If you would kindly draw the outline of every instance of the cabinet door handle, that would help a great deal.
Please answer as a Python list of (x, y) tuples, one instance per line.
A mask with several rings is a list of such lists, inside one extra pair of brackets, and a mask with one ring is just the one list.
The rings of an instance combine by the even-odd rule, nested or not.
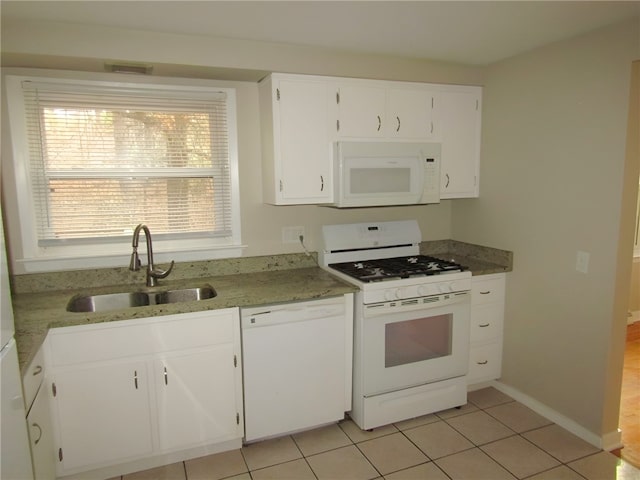
[(32, 423), (32, 427), (34, 427), (38, 429), (38, 435), (34, 442), (34, 445), (37, 445), (40, 441), (42, 437), (42, 428), (36, 423)]
[(433, 134), (434, 130), (434, 125), (433, 121), (431, 122), (430, 123), (430, 133)]
[(42, 366), (38, 365), (37, 365), (34, 370), (32, 375), (35, 376), (36, 376), (42, 372), (43, 370)]
[(486, 365), (488, 362), (488, 360), (484, 360), (486, 361), (477, 362), (478, 365)]
[(164, 379), (165, 385), (168, 385), (168, 375), (166, 365), (164, 368)]
[(320, 191), (323, 192), (324, 190), (324, 180), (322, 174), (320, 177), (321, 184), (321, 188)]
[(491, 290), (487, 290), (489, 291), (484, 291), (478, 292), (482, 295), (486, 295), (491, 293)]
[(401, 126), (401, 122), (399, 117), (398, 116), (396, 117), (397, 121), (397, 127), (396, 132), (399, 132)]
[(378, 124), (377, 131), (380, 131), (381, 127), (381, 119), (380, 115), (377, 116)]
[(138, 389), (138, 378), (137, 371), (138, 370), (134, 371), (134, 383), (135, 389)]
[(491, 323), (487, 323), (485, 324), (480, 324), (479, 327), (482, 328), (488, 327), (490, 324)]
[(449, 173), (445, 174), (446, 178), (446, 183), (445, 188), (448, 188), (450, 182), (450, 178), (448, 174)]

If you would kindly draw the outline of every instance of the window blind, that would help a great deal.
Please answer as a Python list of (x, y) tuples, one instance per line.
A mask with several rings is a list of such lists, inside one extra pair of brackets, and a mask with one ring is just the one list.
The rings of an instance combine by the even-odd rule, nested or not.
[(136, 224), (145, 222), (156, 235), (185, 237), (194, 236), (228, 236), (232, 234), (231, 188), (226, 96), (224, 92), (151, 88), (124, 88), (95, 84), (64, 84), (22, 81), (25, 102), (29, 157), (29, 173), (36, 214), (39, 245), (44, 246), (64, 242), (103, 241), (128, 235)]

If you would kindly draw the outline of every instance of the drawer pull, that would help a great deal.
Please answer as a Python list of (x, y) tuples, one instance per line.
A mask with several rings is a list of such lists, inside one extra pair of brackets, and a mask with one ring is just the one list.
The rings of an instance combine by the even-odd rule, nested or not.
[(478, 362), (476, 363), (479, 365), (486, 365), (488, 362), (488, 360), (484, 360), (486, 361)]
[(489, 291), (484, 291), (478, 292), (482, 295), (486, 295), (491, 293), (491, 290), (487, 290)]
[(32, 423), (32, 427), (34, 427), (38, 429), (38, 436), (36, 440), (35, 438), (34, 445), (37, 445), (40, 441), (42, 437), (42, 428), (36, 423)]
[(138, 389), (138, 378), (137, 371), (138, 370), (134, 371), (134, 381), (135, 389)]
[(484, 328), (490, 326), (490, 323), (485, 323), (487, 324), (480, 324), (479, 326), (480, 328)]
[(164, 377), (165, 385), (168, 385), (168, 375), (166, 367), (164, 367)]
[(42, 373), (43, 369), (42, 366), (38, 365), (34, 368), (33, 374), (31, 375), (35, 376), (41, 373)]

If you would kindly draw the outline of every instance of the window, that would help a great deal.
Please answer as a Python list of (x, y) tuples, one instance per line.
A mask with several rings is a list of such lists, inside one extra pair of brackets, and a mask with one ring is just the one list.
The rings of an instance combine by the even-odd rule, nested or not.
[[(38, 259), (67, 258), (90, 257), (97, 251), (111, 255), (130, 254), (131, 234), (137, 223), (147, 224), (153, 236), (154, 250), (170, 252), (177, 260), (239, 255), (239, 227), (235, 110), (235, 95), (232, 89), (152, 83), (124, 83), (100, 80), (7, 76), (6, 80), (16, 176), (16, 187), (25, 261), (37, 264)], [(34, 270), (47, 270), (42, 264)]]

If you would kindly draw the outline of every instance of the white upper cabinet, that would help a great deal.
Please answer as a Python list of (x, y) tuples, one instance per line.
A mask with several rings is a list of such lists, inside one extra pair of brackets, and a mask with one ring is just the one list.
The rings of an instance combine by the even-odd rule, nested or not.
[(327, 203), (332, 201), (332, 148), (329, 132), (329, 84), (325, 81), (306, 76), (286, 76), (274, 74), (259, 83), (262, 138), (264, 202), (278, 205)]
[(389, 137), (403, 139), (437, 141), (439, 138), (440, 130), (435, 108), (438, 104), (437, 98), (438, 94), (434, 91), (422, 89), (399, 89), (393, 88), (388, 91), (389, 107), (389, 119), (387, 123), (387, 129)]
[(437, 93), (426, 88), (418, 88), (409, 83), (370, 81), (339, 84), (335, 85), (336, 95), (336, 139), (392, 139), (420, 141), (437, 141), (439, 130), (436, 124), (435, 108)]
[(441, 166), (441, 199), (477, 197), (479, 193), (480, 134), (482, 87), (282, 74), (274, 73), (261, 81), (259, 85), (263, 154), (263, 202), (278, 205), (307, 204), (324, 204), (333, 202), (333, 144), (338, 141), (382, 141), (433, 142), (442, 143)]
[(441, 186), (440, 195), (442, 199), (479, 197), (480, 134), (481, 130), (481, 87), (449, 87), (442, 92), (439, 111), (442, 123), (441, 178)]
[(351, 85), (341, 85), (336, 87), (336, 100), (337, 108), (336, 135), (341, 138), (381, 138), (385, 137), (387, 119), (385, 115), (386, 105), (386, 91), (383, 87), (355, 84)]

